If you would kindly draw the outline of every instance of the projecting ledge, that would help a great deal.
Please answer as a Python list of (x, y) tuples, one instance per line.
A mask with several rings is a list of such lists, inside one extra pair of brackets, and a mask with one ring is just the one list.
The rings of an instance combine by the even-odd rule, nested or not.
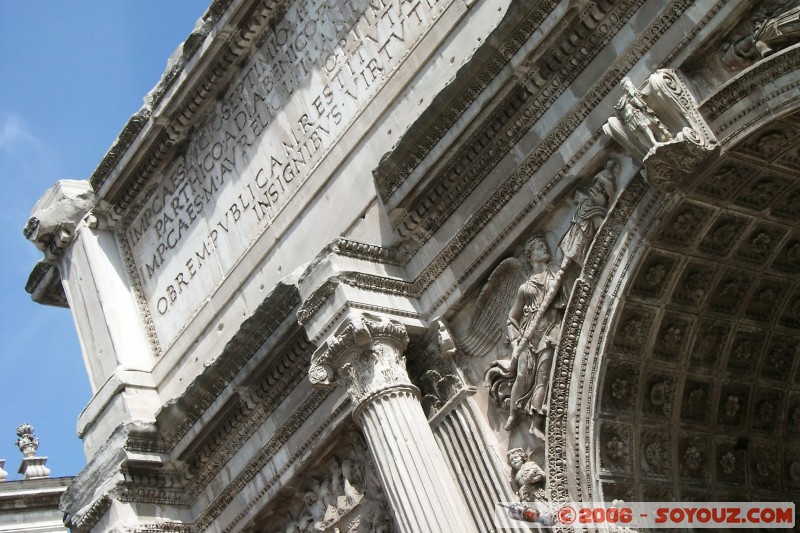
[(95, 393), (93, 397), (78, 417), (77, 433), (83, 442), (85, 452), (90, 455), (104, 444), (117, 427), (127, 422), (155, 423), (155, 413), (162, 405), (154, 386), (151, 373), (142, 371), (118, 368)]
[(60, 274), (57, 267), (51, 263), (42, 260), (35, 265), (25, 285), (25, 290), (30, 294), (33, 301), (40, 304), (58, 307), (68, 308), (69, 306), (63, 286)]
[[(420, 312), (413, 284), (405, 279), (405, 267), (389, 263), (365, 253), (361, 257), (349, 256), (334, 247), (325, 250), (307, 267), (300, 277), (297, 284), (302, 303), (297, 313), (298, 322), (304, 327), (310, 342), (318, 344), (343, 321), (350, 312), (364, 311), (390, 317), (402, 323), (411, 335), (421, 334), (427, 329), (427, 322)], [(366, 249), (386, 250), (378, 246), (363, 244)]]

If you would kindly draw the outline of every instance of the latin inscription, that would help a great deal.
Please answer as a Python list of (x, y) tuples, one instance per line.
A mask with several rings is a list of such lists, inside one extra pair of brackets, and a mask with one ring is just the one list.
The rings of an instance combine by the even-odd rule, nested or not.
[(225, 93), (200, 122), (181, 157), (169, 165), (124, 233), (161, 342), (169, 343), (188, 317), (196, 311), (257, 237), (275, 220), (310, 173), (409, 50), (421, 37), (450, 0), (307, 0), (296, 3), (256, 51)]

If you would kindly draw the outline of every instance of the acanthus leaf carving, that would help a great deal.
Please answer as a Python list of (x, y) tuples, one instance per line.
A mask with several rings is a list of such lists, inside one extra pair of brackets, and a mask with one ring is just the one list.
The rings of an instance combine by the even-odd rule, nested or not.
[(411, 382), (406, 371), (404, 352), (409, 340), (404, 326), (397, 321), (370, 314), (364, 313), (357, 316), (348, 318), (338, 329), (327, 343), (313, 356), (309, 371), (309, 379), (316, 387), (329, 389), (339, 385), (345, 386), (353, 401), (358, 403), (370, 394), (395, 385), (410, 385)]

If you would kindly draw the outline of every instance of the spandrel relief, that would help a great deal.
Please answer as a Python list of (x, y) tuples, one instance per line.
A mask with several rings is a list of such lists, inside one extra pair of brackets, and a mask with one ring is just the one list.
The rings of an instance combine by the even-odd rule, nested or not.
[(519, 422), (523, 415), (531, 416), (530, 433), (543, 437), (543, 425), (547, 410), (546, 404), (550, 372), (554, 353), (560, 337), (561, 321), (567, 298), (562, 286), (563, 271), (554, 268), (550, 251), (544, 236), (534, 236), (526, 247), (526, 254), (532, 266), (532, 272), (519, 287), (507, 319), (507, 337), (512, 347), (511, 359), (494, 360), (485, 373), (485, 384), (490, 388), (490, 395), (503, 409), (507, 408), (509, 413), (503, 429), (510, 432)]
[(517, 496), (521, 502), (542, 502), (547, 501), (546, 493), (544, 488), (546, 479), (545, 471), (537, 464), (530, 453), (525, 451), (521, 448), (514, 448), (507, 453), (507, 457), (508, 463), (512, 470), (514, 483), (513, 484)]
[(547, 473), (539, 465), (545, 465), (547, 438), (545, 434), (552, 366), (557, 357), (565, 310), (576, 280), (581, 276), (595, 238), (608, 213), (620, 183), (620, 162), (616, 157), (595, 162), (588, 170), (571, 199), (554, 208), (550, 217), (539, 225), (510, 257), (504, 259), (492, 270), (475, 299), (466, 302), (460, 312), (448, 317), (456, 350), (452, 357), (465, 384), (477, 388), (475, 396), (497, 440), (497, 453), (507, 464), (508, 485), (518, 502), (548, 500)]
[(377, 474), (368, 449), (359, 434), (354, 431), (344, 435), (331, 454), (309, 469), (310, 475), (292, 483), (286, 495), (276, 498), (276, 508), (267, 512), (255, 522), (259, 530), (279, 533), (318, 533), (322, 532), (375, 533), (390, 533), (394, 530), (391, 514), (387, 507)]
[(473, 358), (492, 356), (493, 360), (485, 367), (483, 379), (491, 401), (505, 418), (502, 427), (506, 432), (514, 432), (524, 418), (527, 432), (543, 441), (551, 367), (560, 338), (561, 322), (573, 281), (582, 268), (592, 242), (607, 213), (615, 192), (619, 165), (615, 159), (608, 159), (595, 175), (588, 190), (575, 193), (575, 206), (568, 227), (559, 240), (555, 258), (544, 235), (534, 235), (525, 244), (522, 258), (510, 257), (501, 262), (492, 273), (478, 296), (476, 310), (466, 331), (458, 337), (456, 344), (463, 353)]

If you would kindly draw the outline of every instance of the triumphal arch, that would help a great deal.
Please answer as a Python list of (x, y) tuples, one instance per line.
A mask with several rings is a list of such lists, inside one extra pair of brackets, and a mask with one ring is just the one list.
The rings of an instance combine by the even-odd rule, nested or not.
[(59, 182), (37, 203), (23, 233), (44, 253), (25, 287), (39, 303), (69, 307), (75, 320), (94, 396), (77, 421), (89, 463), (70, 485), (61, 503), (72, 531), (289, 532), (462, 532), (498, 530), (498, 502), (727, 501), (799, 501), (800, 483), (800, 4), (796, 0), (216, 0), (170, 59), (165, 72), (88, 180)]

